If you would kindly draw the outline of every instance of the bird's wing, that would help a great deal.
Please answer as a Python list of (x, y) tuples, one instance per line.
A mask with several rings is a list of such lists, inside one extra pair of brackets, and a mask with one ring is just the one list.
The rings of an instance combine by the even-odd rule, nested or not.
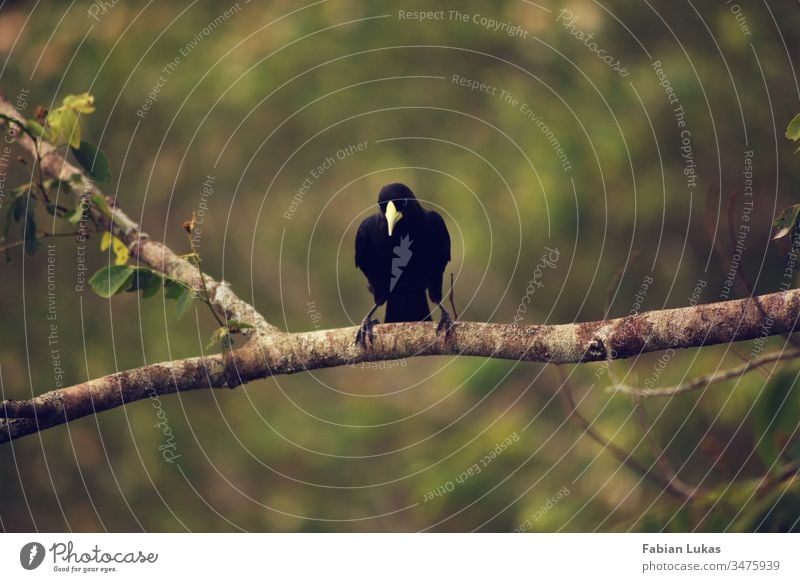
[(447, 264), (451, 259), (451, 241), (446, 225), (442, 217), (436, 211), (427, 211), (426, 232), (427, 245), (425, 249), (426, 255), (425, 259), (426, 283), (431, 300), (437, 303), (442, 300), (442, 279)]
[(441, 215), (434, 211), (427, 211), (428, 219), (427, 231), (429, 239), (430, 263), (435, 271), (443, 272), (447, 263), (451, 260), (451, 243), (449, 234), (444, 220)]
[(373, 295), (376, 303), (381, 304), (388, 298), (389, 284), (390, 262), (386, 260), (384, 245), (380, 236), (382, 233), (379, 215), (372, 215), (363, 220), (356, 234), (355, 247), (355, 264), (367, 277), (369, 288)]

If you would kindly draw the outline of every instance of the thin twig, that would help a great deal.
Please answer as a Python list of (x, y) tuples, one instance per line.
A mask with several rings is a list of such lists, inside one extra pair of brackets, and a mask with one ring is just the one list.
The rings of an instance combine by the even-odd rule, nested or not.
[[(36, 239), (41, 240), (47, 238), (60, 237), (75, 236), (81, 233), (75, 230), (75, 232), (59, 233), (55, 233), (43, 232), (38, 236), (36, 236)], [(0, 247), (0, 252), (2, 252), (22, 245), (25, 243), (25, 239), (21, 239), (19, 240)], [(87, 231), (90, 232), (95, 232), (93, 231)]]
[(791, 359), (800, 357), (800, 350), (788, 351), (768, 354), (749, 361), (743, 365), (718, 372), (698, 377), (687, 382), (669, 387), (655, 388), (638, 388), (621, 384), (608, 387), (606, 392), (618, 392), (637, 395), (641, 397), (657, 397), (672, 396), (702, 388), (710, 384), (723, 382), (740, 376), (769, 363), (785, 359)]
[(32, 138), (35, 145), (35, 167), (37, 172), (38, 180), (37, 184), (42, 194), (44, 201), (49, 204), (50, 201), (44, 186), (44, 178), (42, 168), (42, 158), (40, 150), (40, 138)]
[(790, 479), (800, 476), (800, 463), (789, 463), (780, 469), (777, 474), (772, 473), (768, 471), (764, 475), (759, 481), (757, 488), (758, 491), (764, 491), (775, 485), (780, 484)]
[(591, 422), (579, 413), (567, 379), (562, 370), (558, 368), (562, 378), (562, 385), (559, 392), (567, 417), (571, 419), (583, 428), (584, 432), (607, 451), (611, 453), (617, 460), (648, 481), (675, 497), (683, 500), (687, 499), (686, 493), (669, 480), (662, 478), (640, 463), (633, 457), (633, 453), (625, 450), (609, 441), (598, 431), (594, 427)]
[(451, 307), (453, 311), (453, 316), (455, 322), (459, 319), (458, 312), (455, 305), (454, 298), (454, 275), (455, 274), (451, 273), (451, 284), (449, 294), (449, 300)]
[(212, 304), (203, 271), (201, 265), (201, 258), (199, 254), (195, 249), (194, 242), (192, 238), (195, 228), (196, 216), (193, 211), (191, 220), (185, 230), (187, 231), (189, 240), (191, 255), (191, 259), (198, 271), (202, 289), (205, 296), (203, 299), (209, 308), (220, 327), (227, 327), (226, 323), (222, 321)]
[(633, 394), (632, 398), (634, 409), (636, 413), (643, 436), (651, 450), (656, 462), (664, 477), (675, 489), (681, 492), (685, 499), (693, 499), (700, 492), (700, 488), (696, 486), (692, 487), (680, 479), (675, 472), (664, 451), (656, 439), (652, 432), (652, 425), (641, 398), (638, 394)]
[[(751, 357), (743, 353), (734, 345), (730, 345), (729, 350), (735, 355), (743, 362), (749, 362)], [(762, 375), (765, 380), (769, 380), (770, 377), (769, 373), (759, 366), (756, 370)]]

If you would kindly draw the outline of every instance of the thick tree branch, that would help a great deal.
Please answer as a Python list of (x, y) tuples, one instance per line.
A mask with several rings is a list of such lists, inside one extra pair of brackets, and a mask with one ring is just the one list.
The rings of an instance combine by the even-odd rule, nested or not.
[(49, 392), (26, 401), (0, 401), (0, 416), (5, 415), (9, 420), (0, 419), (0, 443), (21, 437), (89, 415), (150, 397), (212, 386), (224, 386), (226, 382), (226, 359), (220, 354), (204, 358), (191, 358), (156, 364), (99, 378), (67, 388)]
[[(105, 229), (109, 230), (127, 245), (133, 257), (152, 269), (188, 284), (199, 293), (204, 291), (200, 274), (193, 264), (177, 255), (166, 246), (153, 240), (127, 215), (110, 201), (112, 212), (111, 218), (92, 206), (91, 211), (95, 221)], [(257, 330), (263, 332), (276, 331), (253, 307), (236, 296), (224, 281), (218, 282), (206, 276), (205, 281), (211, 305), (223, 320), (234, 320), (252, 325)], [(51, 144), (44, 142), (39, 144), (39, 154), (42, 160), (41, 171), (48, 177), (68, 181), (75, 175), (81, 176), (80, 181), (73, 187), (83, 195), (97, 194), (104, 197), (102, 192), (83, 171), (66, 160)], [(23, 123), (24, 119), (4, 96), (0, 96), (0, 112)], [(21, 132), (15, 141), (36, 159), (36, 143), (27, 135)]]
[[(383, 324), (375, 327), (375, 344), (365, 351), (353, 343), (357, 327), (297, 333), (274, 332), (261, 335), (229, 354), (167, 362), (108, 376), (75, 386), (47, 393), (29, 401), (0, 403), (8, 420), (0, 420), (0, 443), (83, 416), (158, 394), (203, 388), (232, 387), (255, 379), (362, 362), (434, 355), (464, 355), (558, 364), (563, 364), (626, 358), (647, 352), (721, 344), (793, 332), (800, 316), (800, 289), (760, 296), (760, 308), (753, 298), (645, 313), (612, 320), (560, 325), (527, 325), (456, 322), (451, 340), (437, 336), (434, 323)], [(773, 323), (766, 329), (759, 308), (765, 309)]]

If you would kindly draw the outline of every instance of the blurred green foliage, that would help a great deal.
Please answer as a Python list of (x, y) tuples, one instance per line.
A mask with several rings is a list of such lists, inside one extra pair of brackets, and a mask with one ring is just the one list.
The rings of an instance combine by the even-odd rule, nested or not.
[[(118, 3), (102, 11), (99, 3), (5, 3), (0, 12), (0, 89), (31, 118), (36, 105), (54, 109), (65, 95), (90, 91), (97, 111), (80, 119), (82, 134), (106, 152), (112, 171), (105, 191), (150, 233), (180, 253), (190, 252), (181, 225), (195, 212), (203, 223), (199, 247), (205, 272), (226, 280), (273, 323), (290, 331), (353, 325), (371, 304), (351, 255), (355, 230), (384, 183), (402, 181), (445, 216), (452, 238), (457, 302), (462, 319), (511, 322), (546, 246), (560, 250), (558, 267), (544, 271), (523, 322), (554, 323), (603, 318), (607, 287), (635, 248), (641, 255), (624, 273), (608, 315), (628, 314), (645, 277), (653, 277), (642, 309), (687, 305), (701, 280), (701, 303), (720, 299), (743, 206), (745, 151), (754, 151), (754, 208), (741, 265), (758, 292), (776, 291), (782, 282), (785, 248), (768, 240), (775, 212), (795, 201), (800, 166), (783, 134), (800, 98), (795, 70), (800, 12), (788, 3), (742, 3), (751, 35), (745, 34), (724, 3), (622, 2), (445, 2), (440, 4), (330, 1), (301, 6), (295, 3)], [(573, 531), (797, 530), (800, 492), (783, 470), (797, 461), (797, 369), (785, 364), (720, 385), (671, 399), (646, 402), (655, 435), (683, 479), (708, 491), (690, 504), (671, 498), (634, 474), (566, 421), (556, 393), (562, 380), (554, 367), (470, 358), (420, 358), (383, 366), (354, 366), (262, 380), (233, 391), (201, 391), (137, 403), (0, 446), (0, 528), (7, 530), (326, 531), (486, 530)], [(64, 386), (133, 366), (199, 354), (217, 324), (198, 301), (176, 322), (173, 304), (131, 293), (105, 300), (75, 288), (78, 246), (69, 237), (51, 241), (56, 270), (48, 281), (47, 258), (12, 252), (2, 271), (0, 359), (3, 397), (21, 399), (56, 388), (52, 350), (59, 350)], [(613, 377), (627, 384), (643, 383), (657, 368), (659, 353), (622, 363), (565, 367), (582, 411), (607, 437), (652, 464), (627, 397), (604, 392)], [(659, 386), (739, 363), (753, 348), (746, 344), (679, 352), (658, 374)], [(699, 182), (689, 189), (674, 110), (652, 67), (659, 60), (686, 115)], [(626, 66), (630, 76), (618, 76), (558, 19), (562, 6), (580, 17), (575, 25)], [(459, 10), (469, 19), (407, 20), (399, 10)], [(514, 433), (520, 438), (462, 484), (455, 480)], [(522, 103), (550, 129), (572, 166), (566, 172), (541, 126), (523, 112)], [(108, 263), (98, 235), (86, 244), (91, 273)], [(523, 27), (526, 38), (488, 29), (475, 14)], [(7, 185), (31, 178), (11, 156)], [(454, 83), (454, 75), (498, 88), (495, 94)], [(548, 501), (565, 488), (570, 492), (544, 511)], [(54, 319), (48, 299), (48, 284), (55, 289)], [(783, 338), (773, 338), (766, 349), (780, 349)], [(174, 438), (165, 441), (164, 417)]]

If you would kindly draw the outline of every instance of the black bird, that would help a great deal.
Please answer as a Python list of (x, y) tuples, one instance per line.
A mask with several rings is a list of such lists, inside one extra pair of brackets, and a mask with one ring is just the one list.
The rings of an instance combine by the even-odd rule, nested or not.
[(441, 312), (437, 333), (450, 333), (452, 318), (442, 305), (442, 281), (445, 268), (450, 259), (450, 238), (444, 220), (437, 212), (423, 208), (411, 190), (403, 184), (394, 183), (384, 186), (380, 191), (378, 199), (379, 212), (366, 218), (357, 231), (355, 245), (355, 264), (366, 276), (375, 304), (364, 319), (356, 337), (356, 342), (366, 348), (367, 340), (373, 341), (372, 326), (380, 322), (371, 318), (378, 307), (387, 302), (384, 322), (432, 321), (431, 314), (425, 294), (426, 290), (432, 302), (438, 305)]

